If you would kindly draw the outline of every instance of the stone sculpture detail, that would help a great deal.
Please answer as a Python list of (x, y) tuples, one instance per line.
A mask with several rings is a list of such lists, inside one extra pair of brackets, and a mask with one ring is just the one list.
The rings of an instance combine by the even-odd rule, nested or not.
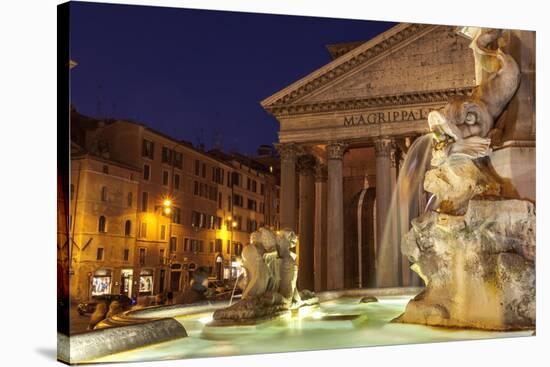
[(296, 247), (298, 239), (294, 232), (290, 230), (273, 231), (264, 227), (251, 234), (250, 243), (243, 248), (242, 257), (244, 276), (240, 284), (243, 291), (241, 300), (233, 305), (216, 311), (213, 316), (213, 325), (240, 324), (249, 324), (275, 317), (291, 309), (295, 309), (303, 306), (317, 304), (318, 300), (311, 291), (304, 290), (301, 295), (296, 288), (298, 269), (296, 263), (296, 255), (290, 250)]
[(491, 168), (491, 133), (495, 122), (517, 90), (520, 78), (520, 71), (514, 59), (500, 50), (492, 51), (486, 47), (502, 33), (496, 30), (481, 30), (473, 40), (472, 49), (486, 58), (476, 58), (488, 72), (490, 65), (498, 65), (497, 70), (489, 74), (474, 91), (472, 96), (451, 101), (440, 111), (430, 112), (428, 119), (435, 141), (431, 163), (434, 167), (425, 174), (424, 189), (436, 197), (435, 211), (429, 211), (412, 221), (412, 228), (402, 239), (402, 252), (413, 264), (412, 268), (426, 282), (426, 288), (408, 304), (404, 313), (393, 321), (452, 327), (467, 327), (496, 330), (509, 330), (535, 327), (535, 207), (533, 203), (503, 194), (503, 181)]

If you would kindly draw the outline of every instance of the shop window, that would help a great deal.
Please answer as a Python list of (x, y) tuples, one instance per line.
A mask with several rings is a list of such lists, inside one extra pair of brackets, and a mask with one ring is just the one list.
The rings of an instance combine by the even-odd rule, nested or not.
[(104, 248), (100, 248), (102, 247), (98, 248), (97, 247), (96, 260), (99, 261), (103, 261), (104, 259)]
[(130, 236), (131, 234), (131, 227), (132, 225), (130, 220), (126, 220), (125, 225), (125, 236)]
[(98, 231), (102, 233), (106, 232), (106, 220), (105, 216), (100, 216), (98, 222)]
[(110, 271), (102, 269), (102, 270), (97, 270), (92, 279), (91, 296), (97, 296), (105, 294), (109, 294), (111, 290), (111, 275)]
[(140, 272), (140, 276), (139, 291), (140, 295), (148, 295), (152, 294), (153, 290), (153, 275), (151, 270), (143, 270)]
[(101, 201), (106, 202), (107, 200), (107, 189), (104, 185), (101, 190)]

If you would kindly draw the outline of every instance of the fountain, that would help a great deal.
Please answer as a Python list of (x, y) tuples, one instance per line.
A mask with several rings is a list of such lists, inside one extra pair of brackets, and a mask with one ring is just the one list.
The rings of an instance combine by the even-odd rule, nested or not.
[[(326, 349), (531, 335), (535, 322), (535, 209), (534, 203), (519, 198), (493, 168), (492, 139), (499, 134), (494, 124), (518, 88), (521, 73), (514, 59), (500, 50), (494, 51), (487, 46), (499, 38), (501, 32), (485, 29), (474, 38), (473, 50), (483, 56), (488, 75), (469, 97), (451, 100), (442, 110), (430, 112), (428, 121), (431, 132), (416, 140), (410, 148), (399, 177), (390, 212), (398, 210), (396, 196), (403, 200), (415, 192), (423, 179), (425, 190), (432, 194), (425, 212), (411, 223), (412, 227), (402, 240), (402, 252), (413, 264), (412, 268), (425, 282), (426, 288), (350, 289), (315, 293), (295, 287), (298, 271), (293, 250), (299, 238), (290, 230), (273, 231), (263, 227), (252, 234), (242, 253), (243, 270), (234, 284), (244, 290), (241, 299), (233, 304), (233, 293), (229, 301), (178, 304), (128, 311), (109, 319), (106, 328), (72, 337), (71, 343), (64, 341), (66, 360), (75, 363), (138, 361)], [(378, 257), (391, 256), (387, 252), (393, 216), (389, 216)]]
[(296, 287), (298, 269), (295, 260), (296, 255), (290, 250), (296, 246), (297, 238), (293, 231), (285, 230), (274, 232), (267, 228), (261, 228), (250, 235), (251, 242), (244, 247), (242, 257), (244, 272), (243, 293), (240, 301), (223, 309), (214, 311), (212, 325), (218, 325), (253, 324), (274, 318), (292, 310), (302, 307), (316, 305), (318, 301), (313, 292), (306, 290), (299, 292)]
[(535, 325), (535, 207), (530, 201), (518, 199), (506, 190), (506, 182), (497, 175), (491, 165), (491, 138), (495, 133), (494, 124), (520, 85), (520, 72), (515, 59), (500, 50), (492, 50), (487, 47), (500, 36), (501, 32), (494, 30), (482, 30), (474, 39), (472, 45), (474, 51), (493, 61), (500, 68), (491, 71), (469, 97), (452, 100), (439, 111), (432, 111), (427, 117), (434, 142), (430, 169), (424, 177), (424, 189), (434, 195), (433, 208), (412, 221), (412, 228), (403, 238), (402, 251), (413, 264), (413, 268), (426, 283), (426, 288), (407, 305), (405, 312), (393, 321), (440, 326), (497, 330), (533, 329)]

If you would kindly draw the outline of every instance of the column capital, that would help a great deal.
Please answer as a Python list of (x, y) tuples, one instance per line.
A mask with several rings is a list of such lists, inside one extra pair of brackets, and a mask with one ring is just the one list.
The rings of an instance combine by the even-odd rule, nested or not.
[(326, 147), (327, 155), (327, 159), (332, 160), (342, 160), (345, 152), (348, 146), (348, 144), (341, 142), (330, 142)]
[(280, 155), (281, 161), (295, 161), (299, 150), (297, 146), (293, 143), (278, 143), (280, 144), (275, 144), (275, 146), (278, 151)]
[(315, 171), (315, 167), (317, 163), (317, 160), (313, 155), (309, 154), (302, 154), (304, 155), (299, 155), (297, 159), (297, 165), (299, 173), (303, 175), (314, 175)]
[(375, 151), (376, 156), (390, 156), (391, 152), (393, 149), (393, 141), (391, 138), (387, 137), (383, 137), (375, 139), (374, 143)]
[(318, 162), (316, 166), (315, 167), (315, 181), (318, 182), (326, 182), (328, 177), (327, 165)]

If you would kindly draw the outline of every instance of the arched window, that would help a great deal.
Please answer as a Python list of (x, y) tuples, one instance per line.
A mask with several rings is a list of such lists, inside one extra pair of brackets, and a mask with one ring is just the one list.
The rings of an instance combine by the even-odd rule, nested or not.
[(125, 236), (130, 236), (131, 234), (131, 221), (129, 220), (128, 219), (125, 223)]
[(99, 218), (98, 225), (98, 231), (101, 232), (106, 232), (106, 218), (104, 216), (100, 216)]
[(107, 201), (107, 189), (104, 185), (101, 190), (101, 200), (103, 201)]

